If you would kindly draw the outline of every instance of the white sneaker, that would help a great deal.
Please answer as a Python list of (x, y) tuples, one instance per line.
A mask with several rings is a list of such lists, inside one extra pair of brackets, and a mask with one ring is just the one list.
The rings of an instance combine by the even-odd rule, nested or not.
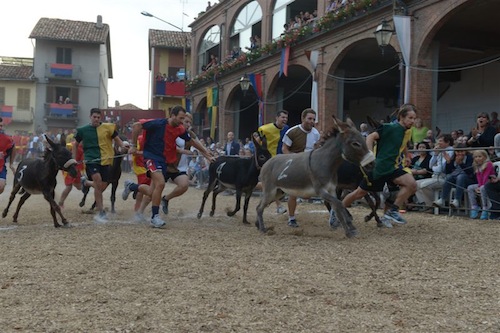
[(277, 214), (283, 214), (287, 212), (287, 209), (282, 206), (278, 206), (280, 207), (277, 207)]
[(164, 226), (165, 226), (166, 223), (160, 218), (159, 214), (157, 214), (152, 218), (150, 224), (151, 222), (152, 227), (156, 228), (160, 228)]
[(443, 199), (440, 198), (440, 199), (434, 201), (432, 205), (435, 207), (443, 207), (444, 205)]
[(129, 180), (125, 180), (124, 185), (124, 189), (122, 193), (122, 199), (126, 201), (131, 191), (130, 189), (130, 185), (134, 183), (133, 182)]
[(93, 219), (95, 223), (102, 224), (108, 223), (109, 221), (109, 220), (106, 214), (107, 213), (100, 213), (96, 214)]
[(391, 222), (391, 219), (389, 219), (384, 216), (383, 215), (380, 219), (381, 223), (382, 221), (383, 226), (385, 226), (387, 228), (393, 228), (393, 226)]
[(460, 207), (460, 203), (457, 199), (453, 199), (450, 204), (451, 207), (456, 209)]
[(141, 223), (146, 222), (146, 218), (145, 217), (142, 213), (136, 212), (134, 215), (134, 222), (139, 223)]

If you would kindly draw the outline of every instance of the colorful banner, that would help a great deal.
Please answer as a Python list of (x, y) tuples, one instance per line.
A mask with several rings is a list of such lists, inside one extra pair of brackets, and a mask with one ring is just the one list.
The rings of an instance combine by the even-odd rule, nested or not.
[(73, 66), (72, 64), (64, 64), (52, 63), (50, 67), (50, 73), (59, 76), (66, 76), (70, 77), (72, 76)]
[(287, 46), (287, 47), (281, 50), (281, 57), (280, 66), (279, 77), (283, 76), (282, 75), (283, 73), (286, 77), (288, 73), (288, 67), (290, 51), (290, 46)]
[(263, 124), (264, 118), (263, 114), (264, 110), (263, 95), (262, 85), (263, 87), (262, 78), (262, 74), (259, 73), (255, 74), (252, 73), (248, 75), (249, 80), (252, 86), (253, 86), (258, 98), (259, 108), (258, 123), (258, 127), (262, 126)]
[(51, 115), (64, 116), (69, 117), (67, 116), (72, 116), (74, 109), (74, 108), (73, 104), (66, 104), (50, 103), (50, 113)]
[(215, 131), (217, 126), (217, 122), (218, 100), (218, 88), (214, 87), (216, 88), (207, 88), (207, 107), (210, 124), (210, 136), (213, 140), (215, 137)]
[(11, 123), (12, 119), (13, 110), (13, 106), (2, 105), (0, 111), (0, 117), (2, 117), (3, 121), (4, 124), (7, 125)]

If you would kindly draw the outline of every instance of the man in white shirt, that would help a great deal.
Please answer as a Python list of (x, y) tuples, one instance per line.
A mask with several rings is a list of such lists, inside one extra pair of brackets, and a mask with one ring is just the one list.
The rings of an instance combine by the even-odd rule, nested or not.
[[(313, 126), (315, 125), (316, 113), (313, 109), (308, 108), (303, 111), (301, 115), (302, 122), (298, 125), (291, 127), (285, 134), (282, 140), (283, 144), (282, 149), (284, 154), (288, 154), (309, 151), (314, 149), (314, 145), (320, 138), (320, 132)], [(297, 203), (297, 198), (293, 196), (289, 196), (288, 203), (288, 208), (289, 216), (288, 225), (291, 227), (298, 227), (295, 216), (295, 211)]]

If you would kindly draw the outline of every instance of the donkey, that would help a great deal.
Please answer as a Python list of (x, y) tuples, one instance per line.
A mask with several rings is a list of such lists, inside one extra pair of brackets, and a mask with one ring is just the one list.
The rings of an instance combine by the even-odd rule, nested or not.
[(242, 191), (245, 195), (243, 221), (244, 224), (250, 224), (247, 220), (247, 213), (250, 197), (259, 180), (258, 180), (261, 168), (272, 156), (267, 149), (267, 142), (265, 137), (262, 137), (262, 145), (252, 136), (255, 147), (255, 151), (251, 158), (243, 158), (224, 156), (217, 158), (215, 162), (211, 163), (209, 167), (209, 180), (208, 187), (204, 193), (202, 203), (197, 217), (200, 219), (203, 213), (205, 203), (211, 191), (213, 191), (212, 207), (210, 212), (210, 216), (214, 215), (217, 195), (227, 189), (236, 189), (236, 205), (234, 210), (227, 212), (227, 216), (234, 216), (240, 209)]
[[(342, 200), (342, 192), (345, 190), (354, 190), (358, 187), (362, 180), (364, 176), (360, 169), (354, 164), (348, 161), (343, 161), (340, 166), (337, 172), (338, 176), (338, 183), (336, 189), (336, 197), (340, 200)], [(382, 227), (383, 225), (381, 220), (376, 211), (380, 205), (380, 197), (377, 193), (374, 192), (366, 194), (365, 198), (371, 210), (370, 214), (369, 214), (364, 217), (364, 221), (368, 222), (374, 217), (377, 223), (377, 226)], [(325, 201), (325, 205), (330, 212), (331, 207), (329, 202)], [(331, 227), (335, 228), (339, 224), (335, 224)]]
[[(108, 180), (111, 185), (111, 194), (110, 198), (111, 202), (111, 213), (114, 214), (116, 213), (115, 208), (116, 192), (122, 172), (122, 163), (124, 158), (124, 154), (128, 153), (128, 149), (114, 146), (115, 158), (114, 156), (113, 163), (109, 170), (108, 175)], [(78, 205), (82, 208), (85, 204), (87, 196), (89, 192), (87, 188), (81, 201)], [(94, 210), (96, 205), (95, 200), (91, 206), (91, 210)], [(125, 140), (125, 138), (122, 139)]]
[(61, 142), (58, 144), (53, 142), (49, 137), (45, 136), (46, 140), (49, 145), (45, 151), (44, 159), (23, 159), (18, 166), (14, 178), (14, 183), (7, 207), (3, 210), (2, 217), (5, 218), (12, 203), (17, 193), (23, 188), (22, 194), (13, 217), (13, 222), (17, 224), (17, 219), (21, 208), (25, 201), (33, 194), (43, 194), (44, 198), (50, 203), (50, 211), (56, 228), (62, 226), (58, 223), (56, 213), (60, 216), (63, 226), (68, 226), (68, 222), (63, 215), (59, 206), (54, 199), (56, 183), (57, 185), (56, 177), (59, 170), (67, 171), (71, 176), (76, 177), (77, 171), (75, 167), (77, 163), (72, 157), (71, 152), (66, 149), (66, 145), (65, 138), (61, 138)]
[(352, 217), (339, 199), (332, 195), (338, 183), (338, 170), (343, 161), (346, 160), (362, 168), (368, 167), (375, 159), (373, 153), (368, 150), (364, 137), (360, 134), (353, 122), (349, 119), (344, 123), (333, 116), (333, 128), (322, 136), (325, 140), (323, 146), (317, 149), (302, 153), (278, 155), (273, 158), (264, 165), (261, 171), (261, 181), (263, 185), (263, 194), (257, 208), (257, 218), (256, 225), (261, 232), (267, 232), (263, 219), (263, 211), (270, 203), (281, 197), (285, 193), (299, 197), (319, 196), (324, 200), (330, 203), (345, 231), (347, 237), (353, 237), (358, 233), (352, 222)]

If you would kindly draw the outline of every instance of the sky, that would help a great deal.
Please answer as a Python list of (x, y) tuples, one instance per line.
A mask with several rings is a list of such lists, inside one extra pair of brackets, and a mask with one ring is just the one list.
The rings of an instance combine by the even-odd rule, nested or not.
[(0, 56), (33, 58), (35, 40), (28, 38), (31, 32), (41, 17), (64, 19), (79, 21), (96, 22), (98, 14), (102, 16), (104, 23), (110, 25), (111, 49), (113, 72), (113, 79), (109, 79), (109, 106), (114, 106), (116, 99), (121, 105), (131, 103), (141, 108), (146, 109), (150, 107), (149, 92), (148, 29), (171, 30), (176, 29), (153, 17), (148, 17), (141, 15), (141, 11), (147, 11), (155, 16), (187, 31), (190, 31), (189, 24), (193, 22), (198, 13), (205, 10), (207, 5), (207, 0), (87, 0), (81, 1), (41, 0), (8, 1), (4, 0), (1, 5), (2, 17), (0, 21)]

